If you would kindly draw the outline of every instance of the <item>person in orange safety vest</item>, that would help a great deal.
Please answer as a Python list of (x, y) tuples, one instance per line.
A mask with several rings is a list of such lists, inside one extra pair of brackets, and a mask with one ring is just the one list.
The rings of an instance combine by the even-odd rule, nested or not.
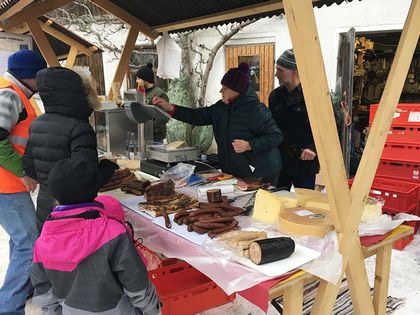
[[(21, 50), (10, 55), (8, 59), (8, 69), (0, 79), (0, 225), (8, 234), (10, 238), (10, 245), (9, 264), (3, 284), (0, 290), (0, 315), (9, 314), (19, 315), (24, 314), (26, 300), (33, 290), (29, 279), (32, 260), (34, 243), (38, 235), (36, 224), (35, 209), (30, 194), (37, 187), (37, 182), (24, 174), (22, 160), (29, 134), (29, 126), (37, 115), (29, 100), (33, 94), (37, 92), (36, 75), (38, 71), (47, 67), (45, 60), (38, 54), (30, 50)], [(6, 253), (1, 253), (2, 257), (6, 257)]]

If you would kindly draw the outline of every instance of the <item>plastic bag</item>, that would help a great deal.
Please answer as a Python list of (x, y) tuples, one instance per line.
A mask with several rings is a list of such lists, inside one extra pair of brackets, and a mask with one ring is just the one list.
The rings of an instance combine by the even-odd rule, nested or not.
[(141, 240), (136, 240), (134, 243), (136, 249), (138, 253), (145, 265), (147, 270), (151, 270), (159, 268), (162, 264), (162, 258), (156, 253), (151, 250), (147, 247), (143, 245)]
[(162, 174), (161, 179), (164, 180), (170, 179), (175, 183), (175, 187), (183, 187), (187, 185), (189, 179), (193, 173), (195, 168), (195, 165), (188, 164), (184, 163), (178, 163), (177, 165), (169, 169)]
[(157, 76), (163, 79), (175, 79), (180, 77), (181, 57), (182, 50), (173, 39), (169, 36), (168, 32), (164, 32), (162, 36), (156, 44), (157, 48), (158, 58), (159, 62), (157, 72)]

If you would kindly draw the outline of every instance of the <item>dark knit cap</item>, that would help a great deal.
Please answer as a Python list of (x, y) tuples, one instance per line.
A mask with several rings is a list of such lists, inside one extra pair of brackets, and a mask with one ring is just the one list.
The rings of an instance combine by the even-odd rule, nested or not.
[(16, 52), (9, 56), (8, 61), (8, 70), (18, 79), (32, 79), (36, 77), (37, 72), (47, 67), (47, 63), (45, 61), (42, 56), (35, 52), (30, 50), (21, 50)]
[(102, 160), (99, 164), (95, 161), (79, 158), (69, 158), (58, 161), (51, 170), (48, 177), (48, 186), (52, 195), (59, 203), (64, 205), (69, 204), (74, 204), (93, 201), (97, 195), (100, 188), (109, 181), (116, 169), (118, 169), (118, 165), (108, 160)]
[(238, 68), (232, 68), (228, 70), (228, 71), (223, 77), (221, 81), (221, 84), (239, 93), (242, 93), (247, 90), (247, 89), (249, 85), (249, 67), (247, 63), (243, 63), (239, 64)]
[(278, 58), (276, 63), (288, 69), (293, 70), (297, 70), (297, 66), (296, 63), (293, 49), (288, 49), (284, 51), (282, 55)]
[(137, 78), (138, 78), (150, 83), (155, 83), (155, 79), (153, 69), (153, 67), (152, 63), (149, 63), (145, 66), (140, 67), (136, 73)]

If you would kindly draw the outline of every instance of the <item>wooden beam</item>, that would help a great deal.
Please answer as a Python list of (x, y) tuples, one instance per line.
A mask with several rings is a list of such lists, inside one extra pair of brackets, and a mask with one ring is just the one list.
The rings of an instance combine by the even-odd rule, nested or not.
[[(95, 46), (87, 47), (83, 45), (79, 42), (71, 37), (63, 33), (52, 27), (50, 23), (44, 23), (40, 21), (39, 20), (39, 24), (40, 24), (43, 31), (58, 39), (63, 42), (72, 47), (75, 47), (81, 52), (88, 56), (89, 56), (93, 55), (98, 48)], [(53, 21), (49, 20), (48, 21), (52, 22)]]
[(391, 256), (392, 250), (392, 244), (388, 244), (383, 247), (379, 249), (376, 258), (375, 276), (374, 285), (374, 292), (373, 301), (376, 315), (386, 314), (387, 301), (388, 293), (389, 280), (390, 276)]
[[(137, 28), (131, 27), (127, 36), (125, 44), (123, 48), (119, 63), (115, 73), (114, 78), (112, 82), (119, 82), (122, 86), (122, 82), (124, 78), (129, 62), (131, 56), (135, 46), (139, 31)], [(108, 94), (111, 101), (113, 98), (113, 92), (111, 87)]]
[[(77, 47), (80, 52), (88, 56), (93, 55), (99, 48), (94, 45), (87, 47), (71, 37), (53, 28), (50, 23), (44, 23), (38, 20), (40, 24), (43, 31), (72, 47)], [(25, 23), (16, 27), (10, 28), (8, 32), (20, 34), (24, 34), (30, 32), (29, 28)], [(51, 21), (50, 19), (46, 22)]]
[(176, 22), (157, 26), (152, 28), (159, 32), (170, 31), (192, 27), (220, 22), (237, 18), (254, 15), (262, 13), (274, 11), (283, 9), (283, 3), (278, 0), (273, 0), (267, 1), (261, 4), (257, 4), (241, 7), (243, 8), (237, 8), (219, 13), (217, 13)]
[[(408, 14), (385, 86), (367, 141), (351, 190), (352, 202), (352, 206), (349, 213), (361, 213), (360, 205), (362, 204), (362, 200), (366, 199), (369, 193), (380, 158), (389, 130), (405, 81), (419, 37), (420, 31), (420, 0), (413, 0), (410, 7)], [(350, 217), (352, 221), (349, 225), (356, 229), (361, 216)], [(357, 232), (354, 229), (353, 233)]]
[(6, 19), (15, 14), (19, 12), (29, 4), (33, 2), (33, 0), (21, 0), (14, 4), (14, 5), (1, 15), (0, 16), (0, 20), (2, 20)]
[(65, 65), (65, 67), (71, 69), (73, 66), (78, 53), (78, 48), (76, 47), (71, 47), (70, 51), (69, 51)]
[[(295, 1), (291, 0), (282, 0), (292, 41), (311, 126), (322, 171), (328, 194), (329, 202), (340, 247), (340, 251), (343, 256), (343, 268), (346, 268), (349, 257), (352, 259), (351, 270), (353, 274), (360, 273), (360, 277), (356, 282), (354, 278), (349, 279), (349, 285), (356, 284), (360, 286), (356, 297), (352, 296), (356, 311), (364, 308), (364, 314), (374, 314), (366, 272), (362, 257), (353, 253), (360, 253), (360, 245), (347, 231), (347, 220), (351, 202), (343, 160), (326, 75), (313, 8), (310, 0)], [(322, 279), (312, 314), (331, 314), (340, 284), (330, 284)]]
[(44, 58), (49, 66), (60, 66), (59, 62), (45, 34), (42, 30), (38, 20), (34, 17), (33, 19), (26, 21), (26, 23), (34, 39)]
[(350, 198), (345, 169), (334, 115), (333, 108), (318, 36), (311, 0), (293, 1), (288, 0), (283, 2), (286, 14), (289, 31), (292, 41), (299, 74), (314, 140), (330, 204), (330, 208), (334, 216), (334, 225), (339, 234), (342, 230), (339, 219), (344, 221), (350, 206)]
[(46, 0), (44, 1), (40, 1), (32, 4), (26, 7), (21, 11), (17, 14), (14, 15), (9, 18), (3, 19), (0, 20), (0, 26), (4, 29), (8, 31), (10, 28), (18, 26), (21, 24), (25, 23), (29, 20), (36, 18), (45, 14), (51, 11), (61, 7), (73, 1), (71, 0)]
[(151, 39), (156, 39), (160, 34), (154, 30), (148, 25), (136, 17), (130, 14), (112, 2), (108, 0), (90, 0), (90, 1), (104, 10), (112, 14), (136, 29)]
[(284, 295), (283, 299), (284, 303), (283, 310), (283, 314), (288, 315), (295, 315), (302, 314), (303, 298), (303, 289), (304, 281), (302, 280), (284, 290)]

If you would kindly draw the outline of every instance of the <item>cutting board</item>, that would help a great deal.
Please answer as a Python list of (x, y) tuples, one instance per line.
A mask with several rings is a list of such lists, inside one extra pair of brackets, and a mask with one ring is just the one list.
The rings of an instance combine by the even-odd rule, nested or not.
[(154, 218), (152, 222), (171, 232), (188, 240), (198, 245), (202, 245), (205, 241), (211, 240), (211, 238), (209, 238), (207, 234), (199, 234), (195, 232), (189, 232), (187, 229), (187, 225), (179, 225), (173, 221), (175, 213), (174, 214), (169, 215), (170, 221), (171, 219), (172, 226), (169, 230), (165, 225), (164, 218), (161, 216)]
[(121, 204), (139, 214), (150, 220), (152, 220), (154, 217), (148, 213), (144, 211), (142, 211), (139, 207), (139, 203), (141, 202), (145, 202), (145, 200), (144, 196), (137, 196), (135, 197), (129, 198), (121, 201)]
[(291, 270), (296, 269), (305, 264), (319, 257), (321, 253), (307, 247), (297, 244), (295, 244), (295, 252), (289, 257), (285, 259), (265, 264), (259, 265), (254, 264), (251, 260), (247, 258), (234, 255), (234, 260), (243, 265), (259, 272), (265, 275), (272, 277), (276, 277), (285, 274)]

